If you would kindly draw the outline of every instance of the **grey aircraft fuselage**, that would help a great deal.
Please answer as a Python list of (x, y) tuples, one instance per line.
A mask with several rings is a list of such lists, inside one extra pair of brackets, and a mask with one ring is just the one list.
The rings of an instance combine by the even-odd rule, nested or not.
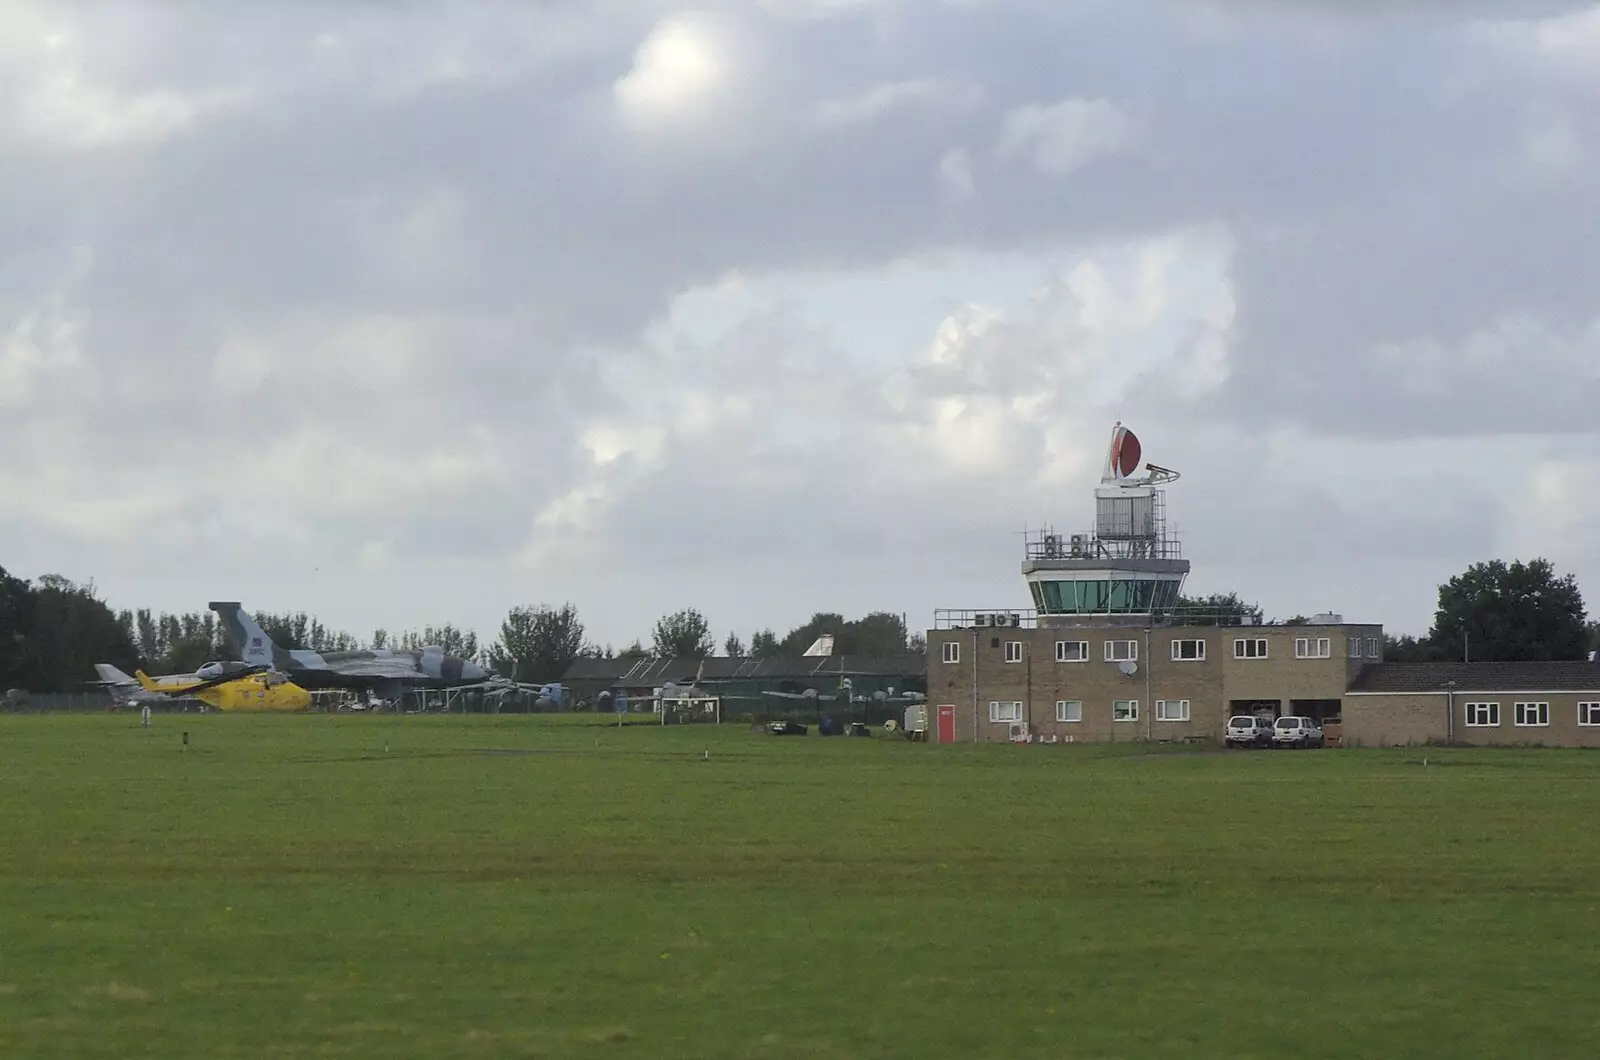
[(363, 650), (320, 653), (302, 649), (284, 649), (273, 642), (238, 602), (211, 602), (210, 607), (220, 617), (229, 640), (245, 664), (268, 666), (291, 677), (295, 683), (309, 690), (335, 688), (377, 690), (387, 698), (414, 688), (442, 688), (484, 683), (493, 679), (491, 674), (474, 661), (446, 654), (439, 647), (427, 647), (420, 650)]

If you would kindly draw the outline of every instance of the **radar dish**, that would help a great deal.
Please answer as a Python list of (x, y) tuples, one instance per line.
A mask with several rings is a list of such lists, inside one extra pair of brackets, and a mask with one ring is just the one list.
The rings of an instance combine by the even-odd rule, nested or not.
[(1138, 668), (1137, 663), (1131, 660), (1126, 660), (1119, 663), (1118, 670), (1125, 676), (1132, 676), (1137, 672)]
[(1120, 479), (1130, 477), (1139, 469), (1142, 452), (1141, 445), (1135, 434), (1126, 428), (1119, 426), (1116, 430), (1112, 445), (1112, 466), (1116, 478)]

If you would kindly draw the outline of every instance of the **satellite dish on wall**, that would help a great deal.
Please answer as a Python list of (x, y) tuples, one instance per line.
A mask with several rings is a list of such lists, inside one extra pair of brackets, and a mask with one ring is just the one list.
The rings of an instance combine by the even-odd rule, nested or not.
[(1126, 660), (1119, 663), (1118, 670), (1125, 676), (1132, 676), (1138, 671), (1138, 666), (1136, 662), (1130, 660)]

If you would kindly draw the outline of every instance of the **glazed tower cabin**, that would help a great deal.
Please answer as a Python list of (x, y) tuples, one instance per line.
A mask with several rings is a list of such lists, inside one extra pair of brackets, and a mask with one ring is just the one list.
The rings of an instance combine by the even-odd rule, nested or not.
[(1230, 715), (1338, 717), (1350, 682), (1382, 656), (1382, 626), (1349, 623), (1332, 613), (1294, 624), (1262, 624), (1254, 616), (1182, 606), (1182, 590), (1191, 566), (1166, 524), (1165, 487), (1178, 480), (1178, 472), (1142, 460), (1140, 440), (1119, 422), (1113, 430), (1100, 485), (1095, 489), (1095, 520), (1090, 532), (1061, 535), (1050, 529), (1026, 534), (1021, 570), (1034, 606), (1024, 609), (940, 610), (928, 635), (928, 699), (934, 738), (939, 742), (1009, 741), (1042, 743), (1145, 740), (1220, 741)]

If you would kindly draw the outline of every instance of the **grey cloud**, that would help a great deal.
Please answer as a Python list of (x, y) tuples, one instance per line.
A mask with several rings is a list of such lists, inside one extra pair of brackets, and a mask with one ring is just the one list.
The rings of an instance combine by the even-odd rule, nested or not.
[[(739, 83), (698, 118), (646, 129), (624, 122), (611, 90), (668, 4), (440, 9), (403, 4), (220, 6), (174, 13), (114, 63), (121, 27), (82, 7), (122, 90), (238, 90), (243, 101), (155, 142), (82, 150), (15, 139), (0, 146), (0, 333), (44, 297), (76, 246), (94, 247), (95, 264), (66, 300), (87, 313), (86, 352), (102, 385), (93, 397), (64, 375), (48, 394), (50, 415), (77, 424), (75, 448), (51, 452), (33, 422), (0, 424), (6, 451), (47, 455), (92, 491), (184, 481), (167, 514), (138, 524), (221, 564), (228, 538), (196, 527), (251, 525), (236, 439), (219, 448), (217, 416), (264, 434), (327, 439), (327, 469), (310, 463), (287, 530), (262, 529), (261, 555), (312, 549), (341, 563), (375, 552), (503, 565), (557, 499), (594, 487), (606, 496), (590, 538), (597, 571), (615, 556), (640, 580), (656, 565), (691, 572), (708, 597), (734, 609), (752, 564), (798, 566), (772, 590), (794, 594), (842, 569), (861, 600), (902, 592), (923, 608), (939, 570), (963, 586), (1015, 590), (1009, 532), (1025, 517), (1078, 504), (1077, 494), (1043, 495), (1052, 425), (1095, 440), (1120, 401), (1190, 431), (1218, 425), (1231, 446), (1267, 421), (1337, 439), (1583, 430), (1593, 398), (1593, 182), (1533, 181), (1514, 165), (1541, 105), (1569, 112), (1574, 158), (1597, 142), (1593, 102), (1580, 87), (1506, 58), (1459, 29), (1465, 19), (1535, 17), (1575, 5), (1425, 4), (1360, 4), (1361, 14), (1410, 11), (1415, 19), (1344, 19), (1333, 39), (1234, 2), (1223, 34), (1168, 4), (863, 5), (804, 20), (739, 4), (717, 8), (742, 50)], [(1223, 389), (1193, 393), (1167, 366), (1194, 357), (1182, 347), (1156, 351), (1142, 398), (1054, 396), (1050, 420), (1013, 423), (1004, 444), (1030, 456), (1005, 474), (968, 474), (911, 445), (950, 396), (1006, 402), (1040, 388), (1070, 392), (1074, 307), (1060, 298), (999, 326), (958, 365), (940, 369), (898, 349), (858, 363), (806, 322), (804, 306), (761, 316), (712, 349), (641, 341), (677, 293), (726, 275), (860, 269), (933, 254), (1038, 253), (1213, 223), (1232, 231), (1234, 316)], [(495, 463), (450, 492), (397, 491), (364, 510), (318, 513), (317, 492), (339, 489), (342, 452), (424, 464), (470, 427), (483, 427)], [(1233, 494), (1208, 496), (1195, 530), (1221, 542), (1233, 520), (1280, 524), (1285, 541), (1334, 521), (1406, 558), (1439, 513), (1400, 506), (1380, 525), (1318, 493), (1293, 492), (1294, 503), (1254, 508)], [(1100, 99), (1139, 119), (1138, 142), (1119, 140), (1071, 172), (1003, 151), (1007, 116)], [(583, 441), (595, 423), (669, 424), (689, 391), (744, 401), (701, 432), (666, 429), (658, 453), (597, 467)], [(383, 380), (383, 341), (349, 338), (353, 321), (403, 321), (419, 360)], [(210, 375), (219, 352), (253, 342), (286, 371), (253, 383)], [(957, 106), (867, 107), (883, 85), (956, 86)], [(1497, 341), (1508, 319), (1527, 322), (1484, 367), (1455, 366), (1457, 352)], [(1412, 390), (1390, 386), (1407, 358), (1434, 359), (1439, 370)], [(1213, 482), (1230, 473), (1223, 447), (1195, 454), (1194, 477)], [(1558, 392), (1502, 366), (1512, 361), (1559, 371)], [(818, 105), (853, 100), (858, 121), (815, 122)], [(347, 39), (338, 62), (315, 52), (323, 32)], [(1487, 547), (1479, 531), (1447, 545), (1452, 555)], [(155, 546), (165, 570), (179, 573), (187, 556)], [(24, 543), (37, 522), (16, 522), (3, 538)], [(938, 489), (960, 489), (959, 511), (937, 504)], [(1492, 422), (1459, 414), (1493, 399)]]

